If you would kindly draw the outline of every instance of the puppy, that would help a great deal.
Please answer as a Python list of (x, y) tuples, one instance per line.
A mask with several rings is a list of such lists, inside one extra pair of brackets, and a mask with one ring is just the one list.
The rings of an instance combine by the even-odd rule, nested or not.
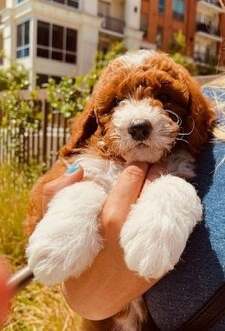
[[(84, 168), (85, 176), (83, 181), (70, 186), (57, 193), (50, 203), (47, 211), (42, 219), (41, 202), (42, 190), (44, 184), (58, 177), (65, 170), (63, 165), (59, 160), (48, 173), (39, 180), (33, 191), (27, 221), (27, 225), (30, 232), (35, 229), (29, 240), (27, 251), (28, 263), (36, 278), (44, 284), (51, 285), (62, 282), (70, 277), (77, 277), (92, 264), (95, 258), (103, 247), (103, 242), (100, 234), (98, 217), (108, 194), (124, 167), (134, 161), (153, 163), (163, 160), (167, 163), (167, 173), (145, 187), (136, 203), (132, 208), (122, 228), (120, 236), (120, 244), (123, 249), (125, 261), (129, 269), (148, 279), (158, 279), (176, 266), (185, 247), (187, 240), (195, 225), (201, 220), (202, 212), (201, 203), (194, 188), (187, 180), (193, 178), (195, 157), (209, 137), (209, 131), (214, 119), (214, 114), (210, 106), (202, 94), (200, 88), (183, 67), (177, 64), (165, 54), (144, 50), (133, 53), (128, 53), (113, 60), (103, 72), (83, 113), (75, 119), (70, 140), (61, 151), (61, 156), (72, 162), (78, 163)], [(139, 298), (110, 320), (107, 325), (91, 322), (82, 330), (88, 330), (95, 326), (94, 330), (104, 330), (139, 331), (145, 318), (145, 313)], [(35, 228), (36, 222), (41, 221)]]

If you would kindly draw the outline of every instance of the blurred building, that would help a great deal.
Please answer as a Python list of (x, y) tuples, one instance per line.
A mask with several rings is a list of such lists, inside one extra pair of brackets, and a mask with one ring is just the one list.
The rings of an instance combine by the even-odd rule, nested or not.
[(113, 41), (123, 40), (128, 49), (157, 48), (168, 51), (175, 32), (180, 30), (185, 33), (187, 45), (186, 53), (203, 66), (220, 59), (220, 65), (225, 65), (225, 8), (223, 0), (87, 0), (0, 0), (0, 47), (4, 52), (5, 56), (0, 65), (4, 67), (15, 61), (22, 63), (29, 71), (31, 86), (40, 85), (52, 77), (58, 81), (62, 76), (73, 76), (85, 73), (89, 70), (94, 60), (97, 50), (106, 51)]
[(151, 43), (155, 43), (158, 48), (168, 52), (174, 37), (174, 33), (180, 30), (183, 32), (186, 38), (186, 54), (195, 60), (200, 66), (217, 65), (225, 65), (225, 0), (157, 0), (153, 1), (147, 0), (142, 0), (141, 25), (144, 32), (144, 39)]
[[(30, 73), (30, 82), (33, 87), (38, 83), (39, 85), (47, 81), (50, 76), (57, 80), (64, 76), (74, 76), (78, 74), (85, 73), (89, 70), (93, 62), (97, 49), (106, 50), (113, 40), (124, 40), (125, 44), (128, 49), (137, 49), (144, 47), (142, 37), (143, 33), (140, 28), (140, 20), (141, 0), (103, 0), (0, 0), (0, 48), (3, 49), (5, 56), (2, 62), (2, 66), (7, 66), (12, 61), (16, 61), (23, 63)], [(150, 47), (148, 41), (146, 44)]]

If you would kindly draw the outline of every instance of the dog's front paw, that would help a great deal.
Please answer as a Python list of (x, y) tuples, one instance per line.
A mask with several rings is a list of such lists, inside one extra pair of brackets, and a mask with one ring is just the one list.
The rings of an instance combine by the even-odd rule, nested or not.
[(159, 279), (169, 271), (172, 270), (179, 260), (182, 253), (186, 245), (187, 240), (195, 225), (201, 220), (202, 214), (202, 205), (193, 186), (182, 179), (171, 175), (167, 175), (158, 179), (147, 187), (139, 199), (136, 205), (134, 205), (121, 232), (120, 242), (123, 249), (126, 263), (129, 269), (148, 279)]
[(45, 216), (37, 226), (30, 238), (26, 252), (29, 266), (37, 280), (46, 285), (53, 285), (61, 282), (72, 276), (77, 277), (92, 264), (94, 259), (102, 248), (102, 240), (98, 230), (98, 223), (97, 218), (105, 197), (105, 192), (95, 189), (94, 185), (88, 185), (82, 182), (82, 185), (76, 184), (73, 188), (73, 185), (59, 192), (53, 200), (48, 211)]
[[(61, 233), (54, 233), (50, 236), (40, 235), (38, 230), (31, 236), (27, 250), (28, 263), (29, 267), (33, 272), (37, 280), (46, 285), (53, 285), (64, 281), (72, 276), (77, 277), (90, 266), (102, 247), (102, 241), (100, 235), (95, 231), (91, 231), (92, 233), (87, 229), (76, 229), (77, 230), (65, 228)], [(68, 230), (68, 234), (64, 233)], [(81, 230), (82, 234), (78, 231)]]

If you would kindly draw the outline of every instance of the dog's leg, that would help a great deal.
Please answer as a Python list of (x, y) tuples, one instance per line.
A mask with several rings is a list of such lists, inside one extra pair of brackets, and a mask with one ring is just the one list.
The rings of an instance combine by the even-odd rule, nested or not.
[(102, 208), (106, 195), (102, 187), (93, 182), (86, 181), (74, 184), (58, 192), (49, 205), (49, 209), (44, 217), (37, 226), (30, 238), (27, 250), (28, 264), (35, 275), (36, 279), (47, 285), (52, 285), (63, 281), (71, 276), (78, 276), (89, 266), (90, 266), (102, 247), (102, 243), (100, 235), (98, 231), (98, 215)]
[(159, 279), (176, 265), (186, 245), (187, 240), (195, 225), (201, 220), (202, 214), (202, 205), (194, 187), (183, 179), (171, 175), (167, 175), (159, 178), (145, 187), (139, 199), (132, 209), (121, 231), (120, 243), (124, 250), (125, 260), (129, 269), (135, 271), (141, 276), (148, 278)]

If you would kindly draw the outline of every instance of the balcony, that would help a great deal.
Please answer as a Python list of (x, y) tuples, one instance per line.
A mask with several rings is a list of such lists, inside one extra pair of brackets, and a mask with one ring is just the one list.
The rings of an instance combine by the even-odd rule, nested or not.
[(197, 24), (197, 31), (199, 31), (203, 32), (217, 36), (220, 36), (220, 32), (218, 28), (213, 26), (212, 24), (208, 24), (199, 22)]
[(193, 58), (194, 56), (194, 59), (197, 63), (202, 64), (209, 66), (216, 66), (218, 61), (217, 56), (210, 54), (207, 52), (203, 53), (205, 52), (195, 52)]
[(125, 24), (124, 21), (110, 16), (100, 16), (102, 17), (101, 28), (105, 31), (112, 32), (121, 35), (123, 35), (124, 31)]
[(216, 41), (221, 42), (222, 40), (222, 38), (220, 34), (220, 30), (216, 27), (211, 24), (207, 23), (197, 22), (196, 29), (197, 32), (201, 34), (201, 36), (212, 39)]
[(76, 9), (79, 9), (79, 4), (80, 6), (79, 0), (47, 0), (50, 2), (56, 3), (60, 5), (64, 5), (70, 7), (72, 7)]
[(210, 9), (219, 13), (224, 13), (225, 11), (225, 6), (221, 4), (222, 3), (218, 0), (198, 0), (198, 8), (201, 9), (201, 7), (207, 7), (207, 9)]
[(218, 0), (199, 0), (197, 1), (202, 1), (207, 3), (213, 5), (221, 7), (220, 1)]

